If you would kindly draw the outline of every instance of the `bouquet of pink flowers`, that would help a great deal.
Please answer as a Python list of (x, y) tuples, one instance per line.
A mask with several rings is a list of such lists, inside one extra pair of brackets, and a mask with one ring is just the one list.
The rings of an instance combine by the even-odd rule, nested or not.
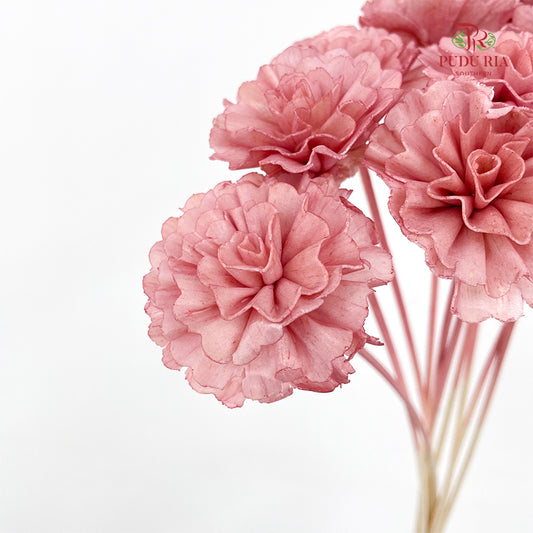
[[(296, 389), (327, 393), (348, 382), (357, 357), (367, 360), (394, 389), (406, 408), (418, 459), (421, 491), (416, 532), (440, 533), (444, 528), (478, 440), (516, 321), (522, 316), (524, 302), (533, 307), (533, 4), (516, 0), (371, 0), (364, 5), (359, 27), (343, 25), (292, 45), (258, 70), (257, 79), (241, 84), (235, 103), (224, 101), (225, 110), (214, 119), (210, 140), (214, 159), (227, 161), (231, 170), (257, 169), (234, 182), (227, 181), (186, 201), (181, 216), (169, 218), (163, 225), (162, 238), (150, 251), (151, 270), (144, 278), (150, 338), (163, 348), (163, 364), (172, 369), (186, 368), (185, 378), (196, 391), (211, 394), (228, 407), (241, 407), (246, 399), (269, 403), (287, 397)], [(388, 209), (404, 235), (423, 249), (432, 276), (428, 317), (427, 350), (420, 352), (391, 254), (373, 185), (380, 178), (390, 190)], [(370, 219), (352, 201), (342, 181), (357, 174), (365, 193)], [(488, 321), (494, 340), (489, 353), (479, 353), (480, 322)], [(398, 306), (384, 310), (374, 290), (389, 283)], [(393, 321), (402, 325), (408, 360), (399, 353), (397, 335), (392, 334)], [(379, 329), (380, 339), (364, 331), (370, 310)], [(449, 297), (439, 299), (439, 286), (448, 286)]]

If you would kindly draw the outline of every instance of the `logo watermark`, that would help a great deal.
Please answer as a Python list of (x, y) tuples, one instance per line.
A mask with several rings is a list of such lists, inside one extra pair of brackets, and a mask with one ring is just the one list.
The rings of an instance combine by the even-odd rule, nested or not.
[(452, 36), (452, 44), (459, 49), (471, 50), (475, 52), (477, 48), (478, 50), (485, 51), (495, 46), (496, 42), (495, 34), (479, 29), (476, 25), (467, 23), (456, 23), (453, 24), (461, 28)]
[(459, 22), (453, 24), (459, 28), (451, 38), (451, 43), (455, 48), (459, 49), (457, 54), (440, 55), (440, 67), (453, 69), (454, 75), (463, 75), (472, 76), (478, 78), (486, 78), (491, 77), (491, 68), (504, 67), (509, 66), (508, 57), (494, 53), (490, 53), (496, 44), (496, 37), (494, 33), (479, 28), (474, 24)]

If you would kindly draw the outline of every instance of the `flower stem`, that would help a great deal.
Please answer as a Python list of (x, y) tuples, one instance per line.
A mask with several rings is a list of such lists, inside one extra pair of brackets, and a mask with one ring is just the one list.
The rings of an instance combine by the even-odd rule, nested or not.
[[(408, 343), (411, 360), (415, 373), (417, 384), (421, 398), (423, 393), (423, 387), (419, 363), (414, 342), (411, 328), (406, 309), (402, 292), (396, 275), (391, 283), (400, 314), (401, 319), (405, 335)], [(360, 173), (365, 192), (373, 219), (382, 245), (384, 249), (390, 252), (377, 202), (369, 173), (365, 167), (361, 166)]]
[(427, 446), (429, 446), (429, 440), (424, 426), (415, 408), (406, 393), (405, 387), (400, 384), (399, 380), (394, 378), (390, 372), (367, 350), (363, 348), (357, 353), (365, 360), (388, 382), (397, 393), (403, 401), (410, 417), (412, 428), (415, 433), (415, 444), (417, 444), (418, 440), (417, 436), (420, 436)]
[(416, 533), (429, 533), (433, 532), (432, 525), (432, 518), (434, 514), (434, 509), (438, 503), (436, 471), (435, 465), (430, 448), (422, 448), (418, 453), (418, 461), (420, 480), (420, 492), (419, 511), (417, 519)]
[(451, 419), (451, 413), (455, 404), (463, 369), (464, 367), (466, 378), (463, 377), (463, 395), (461, 398), (461, 416), (463, 416), (464, 410), (464, 402), (466, 402), (466, 396), (472, 361), (478, 329), (478, 324), (468, 324), (463, 343), (463, 348), (456, 367), (454, 383), (450, 391), (446, 407), (445, 415), (435, 456), (435, 461), (438, 463), (440, 459), (449, 424)]
[[(457, 366), (455, 383), (452, 388), (451, 397), (449, 403), (449, 408), (455, 401), (459, 387), (462, 381), (461, 393), (458, 408), (456, 414), (456, 421), (454, 437), (452, 444), (450, 460), (443, 487), (441, 494), (445, 496), (449, 493), (453, 476), (466, 431), (463, 421), (468, 390), (468, 386), (472, 359), (477, 338), (478, 328), (478, 324), (468, 324), (464, 339), (463, 345)], [(438, 461), (441, 449), (442, 442), (445, 435), (445, 429), (443, 431), (438, 451), (437, 449), (436, 461)], [(437, 510), (435, 518), (435, 523), (437, 523), (443, 508), (441, 503)], [(443, 501), (441, 496), (439, 502)]]
[(445, 318), (445, 322), (443, 326), (443, 335), (441, 339), (441, 344), (435, 377), (435, 382), (431, 386), (429, 401), (431, 407), (430, 432), (433, 432), (438, 413), (443, 392), (444, 392), (452, 361), (455, 350), (463, 324), (459, 319), (455, 319), (455, 323), (451, 335), (449, 335), (449, 331), (451, 322), (451, 314), (448, 309)]
[(406, 385), (398, 355), (382, 311), (379, 303), (374, 293), (369, 296), (369, 302), (379, 327), (391, 359), (392, 364), (398, 380), (403, 389), (406, 391)]
[[(389, 371), (365, 348), (358, 353), (384, 377), (397, 393), (406, 407), (415, 443), (420, 481), (420, 494), (416, 527), (416, 533), (443, 533), (470, 464), (483, 427), (514, 327), (516, 322), (503, 324), (484, 365), (475, 384), (472, 379), (474, 355), (479, 331), (479, 323), (468, 324), (453, 316), (451, 309), (454, 287), (452, 283), (440, 327), (437, 328), (439, 293), (439, 279), (433, 275), (430, 294), (427, 347), (427, 363), (423, 379), (403, 296), (397, 277), (391, 282), (408, 349), (420, 400), (409, 393), (405, 377), (406, 367), (402, 365), (384, 314), (375, 295), (369, 296), (369, 302), (391, 360), (393, 371)], [(360, 172), (372, 217), (383, 248), (390, 252), (368, 169), (361, 167)], [(447, 457), (443, 460), (445, 449)]]
[[(469, 408), (465, 414), (467, 390), (470, 369), (471, 357), (475, 343), (475, 337), (473, 333), (465, 338), (465, 349), (470, 355), (467, 364), (463, 384), (463, 390), (457, 422), (455, 437), (452, 446), (452, 457), (447, 473), (445, 485), (439, 499), (439, 503), (434, 522), (437, 532), (442, 531), (449, 517), (452, 508), (463, 482), (481, 433), (501, 369), (515, 323), (504, 324), (482, 374)], [(483, 404), (469, 443), (465, 453), (465, 458), (452, 487), (452, 481), (458, 456), (467, 432), (470, 420), (474, 411), (482, 389), (490, 370), (492, 370), (492, 378), (488, 386)]]
[(438, 292), (438, 278), (432, 273), (431, 286), (431, 294), (430, 309), (428, 331), (427, 361), (426, 374), (425, 399), (429, 398), (429, 385), (431, 382), (431, 376), (433, 363), (436, 321)]

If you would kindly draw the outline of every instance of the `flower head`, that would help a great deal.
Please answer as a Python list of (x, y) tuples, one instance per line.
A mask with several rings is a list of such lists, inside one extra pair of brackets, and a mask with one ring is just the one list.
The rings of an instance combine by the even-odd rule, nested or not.
[(360, 19), (361, 25), (379, 27), (416, 39), (422, 46), (438, 42), (441, 38), (446, 36), (451, 37), (455, 27), (454, 22), (463, 22), (476, 25), (487, 30), (498, 30), (511, 19), (514, 9), (518, 4), (518, 0), (371, 0), (362, 7), (363, 15)]
[(348, 375), (354, 371), (348, 359), (369, 339), (362, 328), (368, 312), (367, 299), (373, 287), (389, 281), (393, 275), (389, 254), (377, 246), (372, 222), (346, 200), (349, 193), (338, 189), (331, 181), (320, 179), (300, 183), (300, 188), (250, 173), (236, 183), (223, 182), (207, 193), (193, 196), (186, 204), (181, 217), (169, 219), (163, 226), (162, 240), (154, 245), (150, 254), (152, 269), (144, 278), (144, 289), (149, 299), (146, 309), (151, 318), (149, 336), (163, 348), (163, 361), (170, 368), (188, 367), (186, 378), (196, 391), (213, 394), (229, 407), (240, 406), (246, 398), (270, 402), (286, 397), (295, 388), (327, 393), (348, 380)]
[(533, 305), (533, 126), (531, 110), (513, 106), (493, 107), (490, 89), (474, 81), (459, 80), (436, 82), (424, 92), (416, 90), (407, 93), (404, 99), (391, 110), (384, 123), (373, 135), (367, 153), (368, 165), (383, 177), (391, 190), (389, 208), (405, 235), (425, 249), (427, 263), (436, 275), (456, 280), (452, 309), (462, 320), (476, 322), (492, 316), (504, 321), (517, 319), (522, 313), (522, 300)]
[(343, 26), (295, 44), (276, 57), (271, 64), (261, 67), (256, 80), (244, 83), (238, 91), (237, 103), (225, 102), (226, 110), (215, 119), (210, 139), (214, 153), (213, 158), (228, 161), (231, 169), (260, 167), (268, 174), (283, 172), (294, 174), (308, 173), (312, 177), (328, 172), (342, 174), (342, 178), (353, 174), (362, 156), (363, 148), (370, 132), (399, 96), (403, 71), (412, 59), (412, 51), (398, 37), (381, 30), (360, 30)]
[(321, 53), (325, 53), (335, 50), (344, 50), (353, 58), (357, 58), (361, 53), (372, 52), (377, 56), (382, 69), (397, 70), (403, 73), (407, 70), (417, 54), (416, 46), (412, 42), (404, 43), (398, 35), (391, 33), (381, 28), (367, 27), (358, 29), (354, 26), (339, 26), (310, 38), (296, 42), (294, 46), (313, 47)]

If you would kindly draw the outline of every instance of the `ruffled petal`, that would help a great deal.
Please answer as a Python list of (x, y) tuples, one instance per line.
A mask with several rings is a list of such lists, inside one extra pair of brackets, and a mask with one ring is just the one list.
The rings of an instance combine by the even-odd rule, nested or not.
[(163, 363), (170, 369), (187, 368), (186, 377), (194, 390), (212, 395), (229, 407), (241, 406), (246, 398), (264, 402), (276, 401), (292, 393), (293, 387), (325, 393), (348, 381), (353, 369), (348, 360), (369, 338), (363, 329), (368, 310), (366, 299), (374, 286), (386, 283), (393, 276), (390, 255), (376, 245), (373, 223), (347, 201), (350, 192), (341, 190), (324, 178), (301, 179), (296, 186), (251, 174), (234, 184), (224, 181), (206, 194), (193, 197), (186, 205), (183, 216), (165, 223), (162, 241), (154, 246), (150, 254), (153, 269), (144, 278), (144, 288), (149, 300), (145, 308), (151, 319), (149, 334), (163, 349)]
[[(506, 321), (520, 316), (523, 299), (530, 303), (529, 282), (533, 275), (533, 114), (524, 107), (502, 106), (491, 101), (494, 93), (472, 80), (460, 79), (433, 82), (425, 91), (413, 90), (388, 114), (384, 124), (371, 137), (366, 163), (381, 175), (391, 190), (389, 209), (405, 235), (425, 250), (427, 264), (438, 277), (454, 278), (456, 285), (453, 309), (462, 320), (476, 322), (491, 317)], [(520, 57), (515, 57), (524, 73), (529, 73), (524, 57), (512, 35), (504, 34), (508, 55), (513, 48)]]

